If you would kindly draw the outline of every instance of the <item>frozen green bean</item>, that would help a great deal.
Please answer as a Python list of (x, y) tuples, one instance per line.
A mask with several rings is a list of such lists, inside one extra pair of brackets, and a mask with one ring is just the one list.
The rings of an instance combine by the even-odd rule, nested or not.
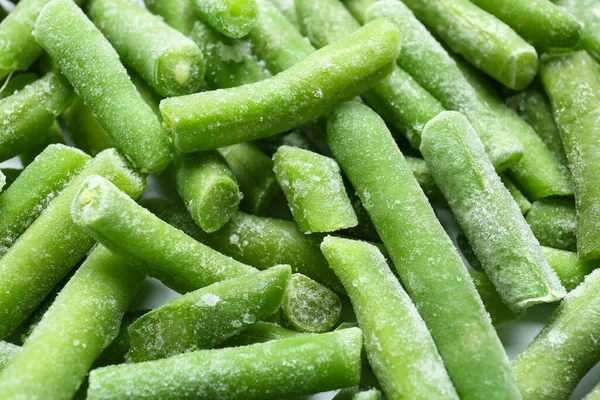
[(276, 6), (287, 19), (296, 27), (300, 30), (300, 27), (297, 16), (295, 5), (295, 0), (270, 0), (272, 4)]
[(308, 334), (285, 328), (275, 323), (269, 322), (263, 322), (261, 321), (247, 326), (240, 332), (223, 343), (221, 347), (231, 347), (244, 346), (259, 343), (263, 343), (274, 340), (279, 340), (292, 337), (302, 336)]
[(556, 4), (563, 7), (580, 21), (584, 24), (583, 31), (579, 43), (579, 47), (593, 53), (596, 57), (600, 57), (600, 1), (596, 0), (552, 0)]
[(498, 292), (488, 277), (487, 274), (481, 271), (469, 270), (469, 273), (485, 307), (486, 311), (488, 312), (494, 326), (500, 326), (517, 320), (524, 315), (524, 310), (518, 311), (513, 311), (504, 304)]
[(102, 126), (95, 117), (91, 109), (85, 105), (81, 98), (77, 97), (61, 116), (61, 120), (63, 121), (73, 140), (77, 147), (89, 154), (93, 156), (106, 149), (114, 147), (114, 142), (102, 127)]
[(258, 16), (258, 8), (256, 0), (193, 0), (197, 15), (216, 30), (229, 37), (236, 38), (240, 38), (247, 35), (257, 22)]
[(34, 398), (71, 399), (81, 385), (94, 361), (117, 335), (124, 313), (146, 276), (100, 245), (90, 255), (62, 290), (17, 354), (0, 374), (0, 392), (7, 398)]
[(533, 202), (531, 208), (526, 217), (526, 220), (535, 236), (542, 245), (554, 248), (571, 251), (576, 251), (577, 247), (576, 228), (577, 228), (575, 207), (573, 201), (562, 199), (545, 199)]
[(285, 324), (300, 332), (312, 332), (317, 333), (330, 331), (338, 323), (341, 313), (342, 304), (339, 297), (333, 292), (309, 278), (301, 274), (294, 274), (290, 279), (283, 298), (282, 310), (282, 316)]
[(545, 256), (551, 266), (557, 274), (566, 290), (570, 292), (574, 289), (594, 270), (600, 267), (600, 261), (596, 260), (583, 260), (578, 257), (576, 253), (568, 251), (546, 247), (542, 247)]
[(201, 399), (275, 399), (288, 396), (308, 394), (357, 385), (360, 379), (362, 336), (360, 329), (354, 328), (318, 335), (307, 335), (248, 346), (213, 350), (203, 350), (154, 361), (101, 368), (91, 372), (88, 400), (121, 399), (125, 397), (132, 400), (154, 398), (183, 399), (189, 398), (191, 393)]
[(352, 35), (339, 42), (318, 51), (308, 58), (274, 77), (252, 84), (163, 100), (160, 107), (164, 122), (173, 135), (176, 147), (183, 152), (192, 152), (207, 150), (266, 137), (288, 130), (329, 112), (339, 101), (352, 98), (370, 87), (390, 73), (391, 62), (397, 56), (399, 47), (398, 30), (384, 19), (369, 23)]
[(89, 106), (100, 123), (114, 141), (117, 147), (139, 168), (144, 172), (159, 172), (164, 170), (173, 157), (172, 143), (157, 117), (135, 88), (120, 61), (118, 55), (101, 33), (77, 6), (70, 0), (52, 0), (39, 16), (34, 33), (36, 40), (50, 55), (73, 86), (86, 105)]
[(6, 289), (0, 292), (0, 318), (3, 322), (0, 326), (0, 338), (4, 338), (18, 326), (36, 307), (52, 289), (93, 246), (95, 240), (73, 222), (70, 211), (73, 199), (82, 182), (90, 175), (99, 174), (108, 178), (133, 198), (141, 195), (145, 187), (144, 179), (130, 168), (124, 159), (114, 150), (106, 150), (89, 162), (86, 166), (52, 201), (49, 205), (0, 259), (0, 286)]
[(577, 226), (577, 252), (582, 259), (600, 258), (600, 234), (598, 230), (600, 223), (600, 125), (596, 122), (600, 116), (600, 67), (585, 50), (571, 53), (545, 56), (541, 70), (541, 77), (552, 104), (556, 121), (559, 127), (575, 186), (575, 199)]
[(213, 348), (241, 331), (247, 326), (271, 315), (278, 311), (282, 303), (285, 289), (291, 274), (290, 266), (275, 266), (264, 271), (217, 283), (179, 297), (142, 316), (128, 327), (130, 347), (126, 357), (128, 362), (139, 362), (169, 357), (180, 353)]
[(504, 302), (511, 310), (519, 311), (540, 303), (550, 303), (561, 299), (567, 294), (557, 276), (547, 262), (539, 244), (525, 220), (518, 206), (496, 173), (478, 137), (466, 118), (458, 112), (444, 112), (429, 122), (423, 131), (420, 149), (432, 175), (447, 201), (482, 266)]
[(321, 244), (321, 249), (332, 268), (344, 284), (356, 313), (359, 325), (363, 331), (364, 344), (369, 362), (388, 399), (459, 399), (439, 354), (426, 326), (412, 302), (388, 266), (386, 260), (376, 247), (364, 242), (327, 236)]
[(117, 52), (124, 64), (136, 70), (145, 81), (159, 94), (165, 96), (176, 96), (194, 93), (200, 90), (203, 80), (205, 68), (203, 55), (197, 45), (185, 35), (170, 26), (161, 18), (152, 14), (148, 10), (131, 0), (91, 0), (87, 5), (88, 14), (90, 18), (108, 40)]
[(7, 83), (6, 81), (1, 85), (2, 89), (0, 92), (0, 99), (13, 95), (16, 92), (22, 89), (28, 85), (38, 80), (38, 76), (34, 73), (30, 72), (26, 72), (13, 75), (9, 78)]
[(310, 151), (288, 146), (281, 146), (273, 156), (275, 176), (286, 197), (295, 220), (301, 230), (306, 233), (319, 232), (329, 232), (354, 227), (359, 223), (344, 186), (339, 166), (333, 159)]
[(499, 174), (500, 177), (504, 185), (507, 189), (519, 207), (520, 210), (523, 215), (527, 214), (531, 207), (531, 203), (523, 194), (515, 184), (504, 174)]
[(531, 399), (566, 399), (586, 373), (600, 360), (600, 349), (597, 345), (600, 335), (599, 313), (600, 291), (600, 271), (596, 271), (586, 277), (584, 282), (569, 294), (554, 312), (548, 323), (536, 337), (512, 363), (513, 369), (524, 400)]
[(19, 154), (45, 141), (48, 135), (48, 130), (57, 117), (72, 101), (74, 97), (72, 88), (64, 77), (57, 73), (52, 72), (12, 95), (0, 100), (0, 162)]
[(11, 246), (60, 192), (84, 167), (91, 158), (79, 150), (61, 145), (51, 145), (46, 148), (20, 175), (11, 187), (0, 195), (0, 236), (0, 257), (7, 252)]
[(37, 145), (29, 148), (19, 155), (20, 162), (25, 167), (32, 163), (36, 157), (44, 151), (49, 145), (54, 144), (65, 144), (64, 137), (56, 120), (49, 128), (44, 141)]
[(179, 193), (195, 222), (206, 232), (213, 232), (221, 228), (237, 210), (241, 199), (241, 194), (235, 177), (223, 156), (216, 150), (191, 154), (181, 154), (177, 156), (173, 164), (172, 173)]
[(194, 3), (190, 0), (144, 0), (144, 3), (151, 12), (163, 18), (164, 22), (187, 36), (190, 34), (197, 19), (195, 15)]
[(349, 10), (352, 15), (360, 24), (364, 24), (366, 21), (366, 10), (377, 0), (342, 0), (345, 7)]
[(130, 347), (130, 343), (128, 331), (128, 327), (140, 317), (151, 310), (143, 309), (141, 310), (131, 311), (125, 312), (118, 334), (115, 338), (104, 350), (98, 357), (93, 364), (92, 369), (99, 367), (111, 365), (121, 364), (125, 362), (125, 357)]
[(20, 347), (11, 343), (3, 341), (0, 341), (0, 371), (12, 360), (17, 353)]
[(375, 113), (360, 104), (351, 102), (338, 105), (328, 123), (328, 143), (336, 159), (359, 195), (395, 265), (402, 282), (428, 327), (460, 398), (518, 399), (520, 396), (509, 365), (508, 359), (460, 256), (438, 220), (426, 197), (422, 192), (385, 124)]

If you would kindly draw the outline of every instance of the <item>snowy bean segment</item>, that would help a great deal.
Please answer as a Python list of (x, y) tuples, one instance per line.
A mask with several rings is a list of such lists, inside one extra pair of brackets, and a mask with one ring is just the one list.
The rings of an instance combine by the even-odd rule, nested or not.
[(327, 236), (323, 242), (321, 248), (331, 267), (340, 278), (348, 293), (364, 336), (364, 343), (369, 361), (388, 399), (459, 399), (427, 328), (410, 299), (395, 276), (391, 272), (384, 257), (376, 247), (364, 242)]
[(178, 155), (175, 160), (172, 171), (178, 191), (195, 222), (206, 232), (213, 232), (221, 228), (237, 210), (241, 199), (241, 195), (234, 175), (222, 155), (216, 150), (211, 151)]
[(393, 261), (402, 281), (429, 329), (460, 398), (516, 399), (520, 396), (509, 365), (508, 359), (464, 265), (459, 255), (438, 220), (383, 121), (365, 106), (352, 102), (339, 105), (328, 122), (328, 143), (335, 157), (360, 197)]
[(124, 313), (144, 279), (144, 275), (100, 245), (89, 256), (63, 289), (17, 354), (0, 374), (0, 391), (5, 399), (28, 398), (71, 399), (84, 380), (90, 368), (95, 360), (117, 335)]
[(287, 146), (281, 146), (273, 156), (274, 170), (277, 180), (287, 199), (288, 204), (296, 222), (301, 230), (306, 233), (319, 232), (330, 232), (356, 226), (359, 222), (345, 190), (339, 167), (336, 161), (328, 157), (303, 149)]
[(87, 176), (99, 174), (109, 179), (131, 197), (139, 197), (145, 188), (144, 179), (130, 168), (124, 159), (114, 150), (106, 150), (90, 161), (82, 171), (57, 196), (13, 245), (0, 260), (0, 284), (5, 290), (0, 291), (0, 318), (3, 322), (0, 326), (0, 338), (4, 338), (16, 328), (36, 307), (53, 288), (93, 246), (95, 240), (73, 222), (70, 211), (72, 202), (78, 189)]
[(61, 145), (50, 145), (25, 169), (15, 181), (13, 185), (0, 195), (0, 253), (1, 257), (59, 193), (84, 167), (91, 158), (79, 150)]
[(44, 142), (48, 135), (48, 130), (59, 114), (68, 107), (74, 98), (73, 90), (66, 79), (58, 73), (52, 72), (22, 89), (12, 95), (0, 100), (0, 161), (4, 161)]
[(204, 60), (200, 50), (193, 41), (138, 4), (131, 0), (94, 0), (89, 2), (87, 6), (89, 17), (108, 40), (117, 52), (124, 64), (136, 70), (144, 80), (150, 84), (158, 94), (165, 96), (175, 96), (189, 94), (199, 91), (202, 85), (205, 69)]
[(576, 231), (577, 227), (575, 206), (573, 202), (565, 199), (545, 199), (533, 202), (531, 208), (526, 217), (526, 220), (535, 236), (542, 245), (558, 249), (572, 251), (576, 251), (577, 245)]
[(579, 47), (593, 53), (596, 57), (600, 57), (600, 1), (596, 0), (552, 0), (556, 4), (563, 7), (580, 21), (584, 24), (583, 30), (579, 44)]
[(429, 122), (424, 129), (420, 149), (432, 175), (444, 195), (483, 268), (496, 288), (505, 304), (515, 312), (539, 303), (550, 303), (561, 299), (567, 294), (555, 273), (548, 264), (538, 243), (522, 215), (519, 208), (495, 171), (479, 139), (466, 118), (458, 112), (444, 112)]
[(257, 22), (257, 8), (256, 0), (193, 0), (198, 16), (215, 29), (225, 35), (234, 38), (240, 38), (247, 35)]
[(522, 394), (524, 399), (564, 399), (569, 397), (575, 387), (583, 377), (600, 359), (600, 350), (597, 345), (600, 335), (600, 271), (596, 271), (585, 278), (585, 281), (569, 294), (554, 312), (549, 322), (540, 333), (513, 362), (513, 369)]
[(258, 273), (217, 283), (187, 294), (173, 300), (144, 315), (128, 327), (131, 348), (127, 354), (128, 362), (137, 362), (169, 357), (181, 353), (212, 348), (238, 333), (251, 324), (273, 314), (279, 309), (291, 271), (289, 266), (277, 266)]
[(90, 375), (90, 385), (88, 391), (89, 400), (164, 398), (173, 399), (186, 399), (193, 395), (203, 399), (275, 399), (288, 396), (303, 395), (357, 385), (360, 379), (362, 338), (361, 329), (353, 328), (324, 334), (302, 336), (248, 346), (213, 350), (205, 350), (184, 354), (161, 360), (95, 369)]
[(176, 147), (183, 152), (193, 152), (211, 149), (270, 136), (288, 130), (327, 113), (340, 101), (354, 97), (389, 74), (392, 62), (398, 54), (399, 44), (398, 30), (387, 21), (379, 20), (370, 23), (352, 35), (339, 42), (318, 51), (308, 58), (274, 77), (252, 84), (163, 100), (160, 107), (164, 122), (173, 135)]
[(163, 18), (164, 22), (187, 36), (191, 33), (193, 27), (197, 20), (195, 13), (193, 2), (189, 0), (144, 0), (144, 3), (150, 12)]
[(572, 53), (562, 54), (546, 57), (541, 68), (541, 78), (552, 103), (555, 117), (560, 129), (561, 135), (575, 184), (575, 195), (577, 222), (577, 250), (580, 257), (584, 259), (600, 258), (600, 234), (598, 230), (600, 223), (600, 125), (596, 122), (600, 116), (600, 68), (587, 52), (580, 51)]
[(171, 142), (158, 118), (144, 101), (132, 83), (119, 59), (118, 55), (101, 33), (77, 6), (70, 0), (52, 0), (44, 9), (37, 21), (34, 33), (36, 40), (49, 54), (75, 89), (86, 105), (90, 107), (100, 123), (114, 141), (117, 147), (139, 168), (144, 172), (159, 172), (164, 170), (173, 157), (173, 150)]

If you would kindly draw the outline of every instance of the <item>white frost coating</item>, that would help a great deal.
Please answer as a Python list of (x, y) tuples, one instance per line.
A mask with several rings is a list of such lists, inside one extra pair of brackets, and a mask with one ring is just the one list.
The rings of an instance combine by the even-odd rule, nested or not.
[(214, 307), (220, 300), (219, 296), (212, 293), (205, 293), (200, 299), (200, 301), (204, 304), (211, 307)]

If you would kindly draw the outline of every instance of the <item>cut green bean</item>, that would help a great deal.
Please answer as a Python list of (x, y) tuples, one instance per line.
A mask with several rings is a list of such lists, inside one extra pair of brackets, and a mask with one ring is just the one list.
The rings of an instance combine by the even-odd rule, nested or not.
[(197, 19), (195, 13), (194, 5), (192, 0), (144, 0), (144, 3), (148, 9), (154, 14), (159, 15), (169, 25), (187, 36), (190, 34)]
[(506, 306), (502, 300), (496, 289), (488, 277), (487, 274), (481, 271), (469, 270), (472, 279), (486, 310), (489, 314), (492, 321), (493, 325), (497, 327), (517, 320), (524, 315), (524, 310), (518, 311), (513, 311)]
[(96, 369), (90, 373), (89, 400), (164, 398), (173, 399), (186, 399), (192, 393), (206, 399), (274, 399), (288, 396), (308, 394), (357, 385), (360, 378), (362, 335), (360, 329), (355, 328), (318, 335), (310, 335), (273, 341), (256, 345), (213, 350), (204, 350), (180, 355), (161, 360)]
[(87, 6), (89, 17), (109, 41), (119, 55), (124, 64), (136, 70), (145, 81), (152, 86), (157, 93), (164, 96), (176, 96), (194, 93), (200, 90), (203, 80), (205, 69), (203, 56), (200, 50), (193, 41), (180, 32), (170, 26), (159, 17), (152, 14), (140, 5), (130, 0), (91, 0)]
[(577, 251), (577, 244), (576, 231), (577, 227), (575, 206), (572, 201), (564, 199), (546, 199), (533, 202), (531, 208), (526, 217), (526, 219), (532, 231), (540, 243), (544, 246), (571, 251)]
[(17, 353), (20, 347), (11, 343), (3, 341), (0, 341), (0, 371), (2, 371), (5, 366), (12, 360)]
[(359, 195), (392, 259), (406, 289), (428, 327), (460, 397), (465, 399), (478, 398), (500, 399), (519, 398), (519, 393), (504, 350), (463, 263), (453, 244), (437, 219), (430, 205), (411, 172), (388, 129), (380, 118), (365, 106), (350, 102), (338, 106), (328, 123), (328, 142), (333, 154)]
[(241, 143), (219, 149), (236, 178), (241, 190), (243, 197), (240, 203), (240, 209), (250, 213), (260, 215), (264, 214), (269, 207), (272, 200), (281, 190), (277, 182), (273, 169), (273, 161), (260, 150), (256, 145), (248, 143)]
[(282, 327), (276, 323), (260, 321), (247, 326), (239, 333), (222, 343), (222, 347), (233, 347), (250, 345), (258, 343), (264, 343), (274, 340), (278, 340), (305, 335), (308, 334)]
[(82, 182), (90, 175), (100, 174), (108, 178), (128, 194), (134, 197), (140, 196), (145, 188), (144, 179), (130, 168), (122, 157), (114, 150), (106, 150), (88, 163), (84, 169), (69, 183), (0, 259), (0, 286), (6, 289), (0, 292), (0, 318), (3, 322), (0, 326), (0, 338), (4, 338), (18, 326), (36, 307), (52, 289), (93, 246), (95, 240), (73, 222), (70, 211), (73, 199)]
[(193, 152), (212, 149), (274, 135), (298, 126), (330, 111), (339, 101), (352, 98), (370, 87), (390, 73), (391, 61), (397, 56), (399, 44), (398, 30), (387, 21), (379, 20), (366, 25), (354, 34), (337, 43), (320, 50), (308, 58), (274, 77), (252, 84), (163, 100), (160, 107), (164, 122), (173, 135), (176, 147), (183, 152)]
[(90, 158), (79, 150), (61, 145), (50, 145), (20, 175), (11, 187), (0, 195), (0, 240), (0, 257), (6, 253), (11, 246), (26, 230), (59, 193), (84, 167)]
[(377, 0), (342, 0), (345, 7), (349, 10), (352, 15), (360, 24), (364, 24), (366, 21), (366, 10)]
[(71, 399), (81, 385), (94, 361), (117, 335), (123, 315), (145, 277), (142, 273), (131, 267), (119, 257), (114, 255), (104, 247), (98, 246), (91, 254), (65, 286), (15, 357), (0, 374), (0, 390), (6, 398), (20, 397), (33, 398)]
[(151, 310), (143, 310), (130, 311), (126, 312), (123, 317), (118, 334), (112, 342), (104, 350), (98, 357), (93, 364), (92, 369), (94, 368), (111, 365), (121, 364), (125, 362), (125, 357), (130, 347), (130, 343), (128, 331), (128, 327), (140, 317)]
[(45, 141), (48, 135), (48, 130), (57, 117), (72, 101), (74, 97), (72, 88), (64, 77), (57, 73), (52, 72), (12, 95), (0, 100), (0, 162), (19, 154)]
[(444, 112), (429, 122), (422, 133), (421, 151), (431, 173), (451, 208), (461, 228), (467, 237), (478, 259), (506, 305), (513, 311), (519, 311), (540, 303), (550, 303), (561, 299), (567, 294), (557, 276), (547, 262), (538, 242), (523, 217), (518, 206), (496, 173), (478, 137), (466, 118), (458, 112)]
[(524, 400), (531, 399), (540, 399), (555, 400), (568, 398), (581, 379), (600, 359), (600, 350), (596, 344), (600, 335), (599, 313), (600, 291), (600, 271), (596, 271), (585, 278), (585, 281), (569, 294), (554, 312), (546, 326), (516, 359), (512, 363), (514, 372)]
[(295, 0), (270, 0), (272, 4), (276, 6), (286, 18), (289, 22), (290, 21), (299, 31), (300, 27), (298, 20), (295, 5)]
[(234, 175), (223, 156), (215, 150), (205, 152), (178, 155), (175, 160), (172, 171), (178, 191), (196, 223), (206, 232), (213, 232), (221, 228), (237, 210), (241, 199), (241, 195)]
[(579, 47), (593, 53), (596, 57), (600, 57), (600, 2), (597, 0), (552, 0), (556, 4), (563, 7), (580, 21), (584, 24), (583, 31), (579, 43)]
[(20, 163), (25, 167), (32, 163), (36, 157), (44, 151), (49, 145), (56, 144), (65, 144), (64, 137), (56, 120), (48, 130), (45, 140), (41, 143), (33, 147), (28, 148), (28, 149), (19, 155)]
[(341, 313), (341, 303), (340, 299), (336, 294), (309, 278), (301, 274), (293, 274), (284, 295), (282, 307), (282, 315), (286, 324), (301, 332), (312, 332), (317, 333), (330, 331), (338, 323)]
[(129, 327), (130, 349), (127, 354), (127, 362), (139, 362), (169, 357), (181, 353), (212, 348), (241, 331), (247, 326), (277, 312), (282, 303), (284, 294), (291, 273), (290, 266), (276, 266), (261, 272), (217, 283), (179, 297), (142, 316)]
[(240, 38), (247, 35), (257, 22), (258, 7), (255, 0), (193, 0), (198, 16), (216, 30), (229, 37), (236, 38)]
[(504, 185), (507, 189), (519, 207), (521, 214), (526, 215), (530, 209), (532, 204), (523, 194), (515, 184), (508, 178), (504, 174), (500, 174), (500, 177)]
[(338, 164), (331, 158), (310, 151), (288, 146), (281, 146), (273, 156), (274, 170), (277, 180), (285, 195), (295, 220), (301, 230), (306, 233), (319, 232), (329, 232), (354, 227), (359, 223), (344, 186)]
[(86, 105), (90, 107), (100, 123), (114, 141), (118, 148), (144, 172), (159, 172), (164, 170), (173, 157), (173, 150), (171, 142), (158, 118), (144, 101), (131, 82), (117, 54), (102, 34), (76, 5), (70, 0), (52, 0), (44, 9), (37, 21), (34, 33), (37, 41), (50, 55), (73, 86)]
[(426, 326), (407, 294), (389, 268), (385, 259), (376, 247), (364, 242), (327, 236), (320, 247), (331, 267), (340, 278), (348, 293), (364, 336), (364, 344), (369, 362), (388, 399), (459, 399), (439, 354)]
[(70, 106), (61, 116), (61, 118), (78, 148), (93, 156), (106, 149), (114, 147), (114, 142), (102, 127), (102, 126), (95, 117), (91, 109), (85, 105), (81, 98), (77, 97)]
[(8, 80), (9, 81), (2, 84), (2, 89), (0, 92), (0, 99), (10, 96), (39, 79), (35, 73), (30, 72), (26, 72), (11, 76)]

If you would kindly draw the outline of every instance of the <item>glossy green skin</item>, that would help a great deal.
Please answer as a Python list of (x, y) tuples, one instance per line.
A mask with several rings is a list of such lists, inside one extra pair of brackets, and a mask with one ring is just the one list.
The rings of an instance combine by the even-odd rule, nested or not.
[(171, 141), (158, 118), (144, 101), (132, 83), (116, 52), (102, 34), (76, 5), (70, 0), (52, 0), (51, 4), (44, 9), (37, 21), (34, 33), (36, 40), (50, 55), (73, 86), (86, 105), (90, 107), (97, 119), (113, 140), (118, 148), (139, 168), (144, 172), (159, 172), (165, 169), (172, 158), (174, 153)]
[(578, 20), (584, 24), (583, 30), (579, 44), (579, 47), (593, 53), (596, 57), (600, 57), (600, 17), (598, 14), (598, 10), (600, 6), (600, 1), (596, 0), (553, 0), (554, 3), (565, 8), (570, 13), (575, 16)]
[(87, 6), (88, 14), (90, 18), (108, 40), (117, 52), (124, 64), (136, 70), (144, 80), (150, 84), (158, 94), (165, 96), (176, 96), (194, 93), (200, 90), (203, 82), (205, 68), (203, 55), (197, 45), (186, 36), (170, 26), (158, 16), (154, 15), (140, 5), (128, 0), (91, 0)]
[(273, 156), (274, 170), (277, 180), (287, 199), (288, 204), (298, 226), (304, 233), (321, 232), (329, 232), (354, 227), (359, 223), (343, 184), (340, 168), (336, 162), (330, 158), (311, 151), (288, 146), (281, 146)]
[(506, 354), (462, 261), (454, 246), (443, 229), (383, 121), (368, 108), (357, 103), (344, 103), (336, 109), (328, 123), (328, 142), (333, 154), (359, 195), (396, 267), (402, 282), (428, 327), (460, 397), (465, 399), (480, 398), (499, 399), (520, 398)]
[(100, 245), (90, 255), (60, 293), (20, 350), (10, 363), (0, 374), (0, 390), (6, 398), (18, 397), (64, 399), (71, 399), (84, 380), (94, 361), (118, 334), (124, 313), (146, 276)]
[(318, 51), (305, 60), (274, 77), (252, 84), (163, 100), (160, 107), (165, 124), (172, 133), (176, 147), (183, 152), (193, 152), (212, 149), (274, 135), (298, 126), (330, 111), (338, 102), (352, 98), (370, 87), (389, 74), (392, 60), (397, 56), (399, 45), (398, 30), (385, 20), (378, 20), (366, 25), (357, 32), (341, 41)]
[(0, 259), (0, 285), (8, 290), (0, 292), (0, 319), (3, 323), (0, 327), (0, 338), (4, 338), (16, 328), (44, 299), (52, 289), (92, 247), (95, 241), (82, 229), (73, 222), (70, 211), (72, 202), (80, 185), (89, 175), (101, 175), (107, 177), (126, 193), (133, 197), (139, 196), (145, 188), (144, 179), (130, 168), (124, 159), (114, 150), (106, 150), (88, 163), (84, 169), (69, 183)]
[(266, 78), (265, 73), (250, 50), (249, 42), (240, 40), (233, 40), (221, 35), (206, 25), (197, 20), (192, 31), (190, 37), (198, 46), (201, 50), (206, 61), (206, 68), (205, 79), (211, 88), (216, 89), (226, 88), (238, 86), (249, 83), (257, 82)]
[(526, 217), (528, 224), (541, 245), (564, 250), (573, 251), (577, 251), (577, 244), (576, 229), (577, 227), (575, 207), (573, 201), (562, 199), (546, 199), (533, 202), (531, 208)]
[(450, 47), (453, 52), (463, 55), (469, 62), (511, 89), (520, 90), (526, 87), (535, 77), (538, 67), (538, 58), (535, 49), (504, 23), (484, 11), (468, 0), (408, 0), (403, 1), (427, 27)]
[(226, 36), (233, 38), (240, 38), (247, 35), (250, 31), (257, 23), (259, 10), (256, 0), (193, 0), (196, 12), (199, 17), (213, 28)]
[(259, 343), (263, 343), (275, 340), (307, 335), (308, 334), (304, 333), (282, 327), (274, 323), (261, 321), (247, 326), (244, 330), (222, 343), (221, 347), (231, 347), (244, 346)]
[(548, 0), (530, 0), (525, 2), (518, 0), (473, 0), (473, 3), (504, 22), (512, 28), (523, 38), (537, 47), (548, 48), (573, 48), (577, 46), (584, 26), (572, 15), (564, 9), (553, 4)]
[(558, 278), (547, 262), (539, 244), (521, 213), (520, 209), (496, 173), (479, 139), (466, 118), (458, 112), (444, 112), (428, 123), (423, 131), (420, 149), (432, 175), (447, 201), (483, 268), (496, 288), (505, 304), (513, 311), (520, 311), (536, 304), (554, 302), (567, 295)]
[(512, 131), (522, 144), (525, 151), (521, 159), (506, 172), (525, 193), (530, 198), (534, 200), (552, 196), (571, 196), (574, 190), (572, 176), (567, 166), (558, 159), (531, 126), (526, 123), (516, 112), (511, 109), (500, 99), (491, 86), (480, 73), (461, 60), (458, 64), (464, 75), (477, 92), (504, 125)]
[(88, 394), (90, 400), (127, 398), (132, 400), (152, 398), (171, 399), (186, 399), (196, 393), (199, 399), (274, 399), (288, 396), (309, 394), (356, 385), (360, 378), (362, 335), (360, 329), (354, 328), (320, 335), (309, 335), (273, 341), (256, 345), (213, 350), (203, 350), (150, 362), (109, 367), (94, 370), (90, 375), (90, 383)]
[(129, 327), (130, 348), (126, 357), (128, 362), (139, 362), (164, 358), (186, 352), (212, 348), (238, 333), (250, 324), (274, 314), (280, 308), (291, 271), (290, 266), (276, 266), (261, 272), (217, 283), (184, 295), (165, 304), (142, 316)]
[(531, 203), (514, 183), (504, 174), (499, 174), (500, 177), (504, 185), (508, 190), (511, 195), (519, 207), (520, 211), (525, 216), (530, 209), (532, 204)]
[(0, 99), (13, 95), (14, 93), (39, 79), (35, 73), (29, 72), (24, 72), (26, 73), (15, 74), (10, 77), (9, 81), (2, 84), (3, 89), (0, 93)]
[(0, 240), (0, 256), (7, 252), (10, 247), (18, 238), (32, 223), (65, 186), (82, 170), (91, 157), (76, 149), (61, 145), (50, 145), (23, 171), (10, 188), (0, 195)]
[(379, 1), (366, 11), (366, 21), (378, 18), (387, 18), (400, 29), (403, 44), (400, 56), (397, 61), (400, 68), (406, 71), (426, 90), (430, 93), (447, 109), (461, 112), (468, 118), (483, 143), (489, 156), (497, 170), (501, 171), (515, 164), (523, 154), (523, 147), (514, 132), (506, 127), (498, 116), (480, 97), (464, 76), (454, 60), (443, 47), (403, 3), (395, 0)]
[(346, 289), (356, 313), (358, 323), (363, 331), (365, 348), (369, 362), (388, 399), (459, 399), (427, 327), (398, 280), (392, 273), (384, 257), (376, 247), (364, 242), (327, 236), (321, 244), (321, 249), (331, 267), (340, 278)]
[(569, 294), (554, 312), (548, 323), (538, 335), (512, 363), (513, 369), (522, 394), (524, 399), (540, 399), (555, 400), (568, 398), (576, 386), (583, 377), (600, 359), (600, 350), (596, 344), (600, 338), (600, 311), (598, 305), (600, 301), (600, 271), (595, 271), (586, 277), (584, 282)]
[(598, 230), (600, 223), (600, 125), (596, 122), (600, 116), (600, 68), (594, 59), (584, 51), (561, 55), (548, 56), (544, 59), (541, 69), (541, 78), (552, 104), (555, 118), (559, 127), (575, 186), (575, 196), (577, 220), (577, 252), (582, 259), (600, 259), (600, 234)]
[(216, 150), (191, 154), (182, 154), (177, 156), (172, 169), (172, 173), (179, 193), (196, 223), (206, 232), (213, 232), (221, 228), (237, 210), (241, 199), (241, 194), (235, 177), (223, 156)]
[(3, 341), (0, 341), (0, 371), (12, 360), (17, 353), (20, 347), (11, 343)]
[(58, 73), (52, 72), (12, 95), (0, 100), (0, 161), (4, 161), (44, 142), (48, 136), (48, 130), (59, 114), (71, 103), (74, 98), (73, 90), (66, 79)]
[(197, 20), (195, 14), (194, 5), (192, 0), (144, 0), (145, 5), (152, 13), (161, 17), (167, 24), (176, 29), (186, 36), (189, 36)]
[(497, 327), (517, 320), (524, 315), (524, 311), (513, 311), (506, 306), (502, 300), (496, 289), (484, 271), (469, 270), (469, 273), (485, 307), (492, 320), (493, 325)]

